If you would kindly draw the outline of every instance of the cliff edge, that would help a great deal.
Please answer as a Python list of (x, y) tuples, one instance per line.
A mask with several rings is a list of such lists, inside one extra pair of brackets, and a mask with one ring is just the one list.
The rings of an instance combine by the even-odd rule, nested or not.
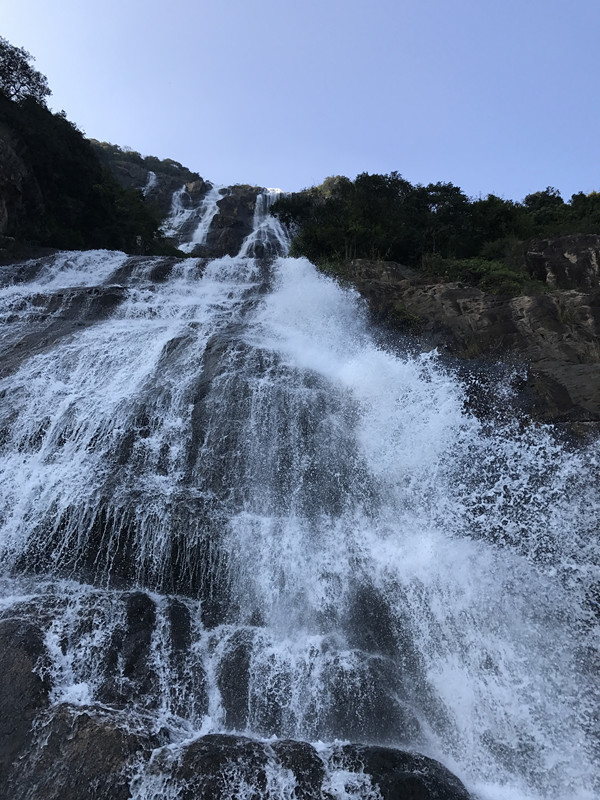
[(553, 239), (527, 243), (526, 262), (532, 274), (545, 282), (546, 292), (513, 297), (491, 294), (471, 285), (434, 278), (393, 262), (355, 260), (346, 264), (344, 275), (367, 300), (373, 316), (396, 330), (416, 336), (422, 345), (461, 359), (479, 359), (491, 363), (502, 361), (524, 369), (526, 378), (520, 389), (525, 409), (538, 421), (597, 427), (600, 423), (600, 282), (598, 268), (600, 261), (600, 236), (575, 235)]

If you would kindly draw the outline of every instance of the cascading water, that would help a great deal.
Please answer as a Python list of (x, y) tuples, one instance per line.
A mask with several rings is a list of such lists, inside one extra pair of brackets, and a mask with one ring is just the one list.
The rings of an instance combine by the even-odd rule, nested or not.
[(240, 250), (239, 257), (260, 257), (287, 254), (289, 243), (287, 233), (279, 221), (269, 213), (273, 203), (282, 194), (280, 189), (267, 189), (257, 196), (256, 200), (252, 232), (244, 241)]
[(143, 195), (145, 198), (148, 194), (157, 185), (158, 179), (155, 172), (149, 170), (146, 183), (142, 190)]
[(219, 212), (218, 203), (222, 198), (223, 187), (214, 186), (206, 195), (203, 200), (198, 211), (199, 215), (199, 220), (197, 226), (194, 230), (190, 242), (181, 242), (180, 249), (184, 252), (192, 252), (197, 245), (205, 244), (212, 221)]
[[(344, 740), (417, 750), (444, 763), (482, 800), (588, 800), (598, 795), (596, 619), (597, 575), (600, 458), (597, 444), (574, 450), (557, 442), (551, 430), (478, 420), (465, 409), (465, 387), (433, 354), (399, 356), (376, 345), (357, 295), (319, 274), (306, 260), (273, 256), (285, 250), (285, 233), (268, 214), (269, 194), (257, 199), (254, 228), (237, 258), (193, 259), (130, 258), (110, 252), (66, 253), (13, 268), (0, 290), (4, 358), (0, 386), (0, 554), (3, 571), (0, 605), (3, 620), (33, 620), (43, 634), (44, 654), (34, 667), (50, 687), (49, 708), (110, 715), (125, 729), (154, 735), (152, 758), (136, 762), (127, 777), (130, 794), (139, 800), (182, 797), (187, 753), (196, 746), (205, 760), (214, 733), (244, 734), (249, 740), (227, 740), (232, 753), (214, 797), (307, 797), (285, 756), (293, 738), (315, 744), (323, 791), (336, 798), (382, 798), (366, 771), (339, 760)], [(260, 780), (237, 772), (234, 765), (257, 743)]]
[(197, 245), (205, 244), (211, 223), (219, 211), (218, 203), (222, 198), (226, 188), (219, 186), (214, 186), (209, 189), (199, 203), (195, 203), (193, 199), (188, 192), (188, 188), (185, 184), (173, 193), (170, 213), (162, 227), (163, 233), (174, 240), (182, 252), (191, 253)]

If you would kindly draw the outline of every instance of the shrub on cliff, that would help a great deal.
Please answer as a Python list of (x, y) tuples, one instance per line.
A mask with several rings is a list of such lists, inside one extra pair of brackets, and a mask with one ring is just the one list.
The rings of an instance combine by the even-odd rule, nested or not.
[(541, 281), (533, 279), (526, 270), (512, 267), (501, 261), (477, 257), (462, 259), (446, 259), (430, 254), (423, 258), (421, 268), (424, 273), (436, 278), (452, 281), (461, 282), (476, 286), (482, 290), (494, 294), (512, 296), (523, 294), (538, 294), (546, 290), (546, 285)]
[(138, 152), (130, 148), (96, 140), (90, 139), (92, 145), (96, 154), (102, 163), (110, 168), (114, 163), (125, 162), (135, 164), (148, 170), (177, 178), (186, 183), (200, 179), (199, 174), (191, 171), (178, 162), (169, 158), (163, 159), (153, 156), (143, 156)]

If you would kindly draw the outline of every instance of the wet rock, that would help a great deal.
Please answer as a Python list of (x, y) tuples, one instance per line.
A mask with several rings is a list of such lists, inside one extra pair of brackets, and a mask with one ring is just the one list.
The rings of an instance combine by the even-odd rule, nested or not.
[(170, 772), (171, 781), (177, 788), (177, 797), (181, 800), (221, 800), (225, 796), (242, 796), (248, 800), (264, 800), (270, 796), (266, 794), (267, 780), (266, 769), (268, 760), (264, 744), (244, 737), (215, 734), (202, 737), (188, 745), (176, 761), (171, 764), (159, 757), (156, 761), (155, 770)]
[(41, 631), (34, 623), (19, 619), (7, 619), (0, 622), (0, 787), (12, 762), (21, 755), (31, 739), (31, 729), (33, 721), (40, 712), (47, 707), (50, 688), (49, 681), (41, 676), (39, 671), (44, 665), (47, 656)]
[(237, 254), (245, 237), (251, 233), (253, 225), (254, 211), (257, 197), (261, 190), (259, 187), (253, 187), (240, 185), (231, 187), (228, 194), (218, 203), (219, 212), (213, 220), (207, 237), (204, 255), (215, 257), (227, 255), (233, 256)]
[(296, 780), (296, 785), (293, 796), (299, 800), (319, 800), (323, 797), (321, 788), (325, 778), (325, 765), (313, 747), (306, 742), (290, 740), (281, 740), (272, 744), (272, 749), (281, 765), (292, 772)]
[(158, 679), (151, 660), (152, 635), (156, 622), (156, 609), (153, 600), (144, 592), (135, 592), (124, 596), (125, 608), (125, 627), (116, 626), (106, 658), (107, 676), (97, 695), (102, 702), (120, 706), (135, 703), (148, 708), (154, 708), (158, 701)]
[[(10, 318), (7, 322), (0, 362), (0, 376), (5, 376), (15, 371), (28, 358), (47, 351), (63, 339), (84, 328), (105, 320), (125, 299), (125, 289), (119, 286), (67, 289), (42, 295), (37, 295), (31, 298), (26, 328), (20, 324), (17, 318), (13, 329)], [(43, 259), (38, 262), (24, 266), (19, 277), (32, 276), (43, 266)]]
[(183, 718), (200, 720), (204, 714), (208, 713), (208, 698), (206, 674), (202, 663), (195, 658), (191, 650), (192, 642), (191, 617), (188, 607), (178, 599), (170, 599), (167, 614), (169, 622), (169, 639), (170, 645), (169, 662), (170, 666), (169, 691), (172, 711)]
[(129, 778), (137, 761), (149, 758), (151, 751), (163, 743), (160, 739), (122, 727), (120, 718), (100, 710), (76, 708), (65, 705), (59, 707), (37, 726), (35, 743), (14, 768), (9, 779), (9, 796), (15, 800), (125, 800), (130, 797)]
[(372, 785), (377, 786), (384, 800), (470, 800), (469, 795), (460, 781), (439, 763), (422, 755), (383, 747), (360, 745), (347, 745), (336, 749), (326, 765), (311, 745), (305, 742), (289, 740), (265, 743), (238, 736), (215, 734), (202, 737), (189, 744), (176, 754), (169, 748), (156, 753), (148, 770), (156, 777), (162, 776), (164, 786), (181, 800), (220, 800), (224, 797), (241, 796), (250, 800), (277, 800), (283, 796), (304, 800), (330, 800), (331, 796), (326, 789), (328, 773), (343, 770), (370, 777)]
[[(421, 732), (417, 718), (411, 707), (411, 695), (414, 691), (416, 679), (403, 673), (400, 654), (398, 661), (384, 658), (369, 657), (364, 664), (350, 679), (343, 668), (336, 670), (332, 676), (330, 691), (332, 702), (323, 721), (326, 738), (340, 738), (362, 741), (378, 741), (383, 743), (412, 742), (419, 741)], [(415, 695), (412, 700), (418, 702), (419, 695)]]
[[(457, 358), (493, 363), (501, 361), (529, 370), (524, 387), (524, 410), (540, 421), (562, 423), (600, 422), (600, 290), (591, 287), (586, 291), (567, 289), (532, 296), (508, 297), (488, 294), (475, 287), (449, 282), (434, 282), (408, 269), (393, 263), (358, 260), (349, 265), (351, 281), (367, 299), (374, 317), (406, 330), (405, 320), (411, 319), (410, 333), (417, 338), (422, 348), (438, 348), (441, 352)], [(593, 265), (584, 273), (589, 277), (578, 279), (580, 284), (592, 285), (594, 273)], [(402, 324), (395, 324), (398, 308), (403, 309)]]
[(470, 796), (460, 780), (437, 761), (422, 755), (384, 747), (351, 744), (342, 747), (334, 753), (332, 761), (347, 769), (358, 772), (363, 771), (371, 776), (372, 782), (378, 786), (383, 800), (469, 800)]
[(389, 605), (379, 591), (371, 585), (365, 583), (357, 585), (349, 605), (348, 614), (350, 627), (352, 634), (351, 645), (367, 652), (394, 655), (397, 649), (395, 626)]
[(176, 599), (171, 599), (169, 603), (168, 613), (170, 624), (170, 629), (171, 649), (174, 656), (180, 654), (184, 656), (190, 648), (191, 642), (191, 622), (189, 609), (180, 601)]
[(170, 277), (175, 261), (172, 259), (163, 259), (155, 261), (155, 265), (150, 273), (150, 280), (157, 283), (166, 282)]
[(126, 597), (127, 630), (123, 646), (124, 674), (128, 677), (134, 677), (138, 680), (147, 674), (153, 629), (156, 622), (156, 609), (153, 600), (146, 594), (142, 592), (135, 592)]
[(226, 713), (225, 722), (226, 726), (231, 729), (244, 729), (247, 723), (249, 698), (250, 660), (254, 635), (253, 630), (242, 630), (235, 632), (228, 643), (227, 650), (220, 663), (218, 677), (218, 683), (223, 705)]

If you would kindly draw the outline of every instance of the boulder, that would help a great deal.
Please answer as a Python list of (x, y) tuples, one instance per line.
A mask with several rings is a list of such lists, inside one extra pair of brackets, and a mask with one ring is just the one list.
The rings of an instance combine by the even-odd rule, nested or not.
[(367, 773), (371, 778), (372, 783), (378, 787), (383, 800), (469, 800), (470, 796), (461, 781), (440, 763), (423, 755), (384, 747), (350, 744), (342, 747), (334, 753), (333, 761), (348, 770)]
[(268, 796), (265, 792), (267, 785), (266, 769), (268, 760), (265, 744), (245, 737), (221, 734), (212, 734), (197, 739), (188, 745), (173, 759), (170, 750), (166, 749), (155, 758), (151, 767), (152, 773), (160, 775), (168, 773), (168, 785), (176, 788), (176, 795), (179, 800), (220, 800), (225, 796), (239, 796), (235, 793), (236, 787), (249, 800), (262, 800)]
[(323, 761), (312, 746), (306, 742), (291, 740), (280, 740), (270, 745), (278, 761), (283, 768), (291, 771), (296, 781), (294, 795), (297, 800), (321, 800), (323, 795), (321, 790), (325, 777), (325, 766)]
[(103, 710), (60, 705), (38, 724), (34, 744), (14, 767), (8, 782), (10, 800), (126, 800), (130, 797), (129, 780), (135, 767), (140, 760), (147, 760), (152, 750), (165, 742), (125, 726), (124, 720)]
[(322, 758), (311, 744), (290, 740), (262, 742), (235, 735), (213, 734), (198, 738), (177, 752), (169, 746), (155, 754), (148, 768), (149, 774), (170, 792), (181, 800), (219, 800), (223, 797), (242, 796), (250, 800), (277, 800), (282, 797), (294, 797), (298, 800), (333, 800), (327, 788), (329, 775), (342, 771), (344, 779), (353, 782), (353, 776), (364, 784), (378, 787), (382, 800), (469, 800), (470, 796), (460, 780), (435, 760), (419, 754), (379, 746), (353, 745), (337, 746), (329, 757)]

